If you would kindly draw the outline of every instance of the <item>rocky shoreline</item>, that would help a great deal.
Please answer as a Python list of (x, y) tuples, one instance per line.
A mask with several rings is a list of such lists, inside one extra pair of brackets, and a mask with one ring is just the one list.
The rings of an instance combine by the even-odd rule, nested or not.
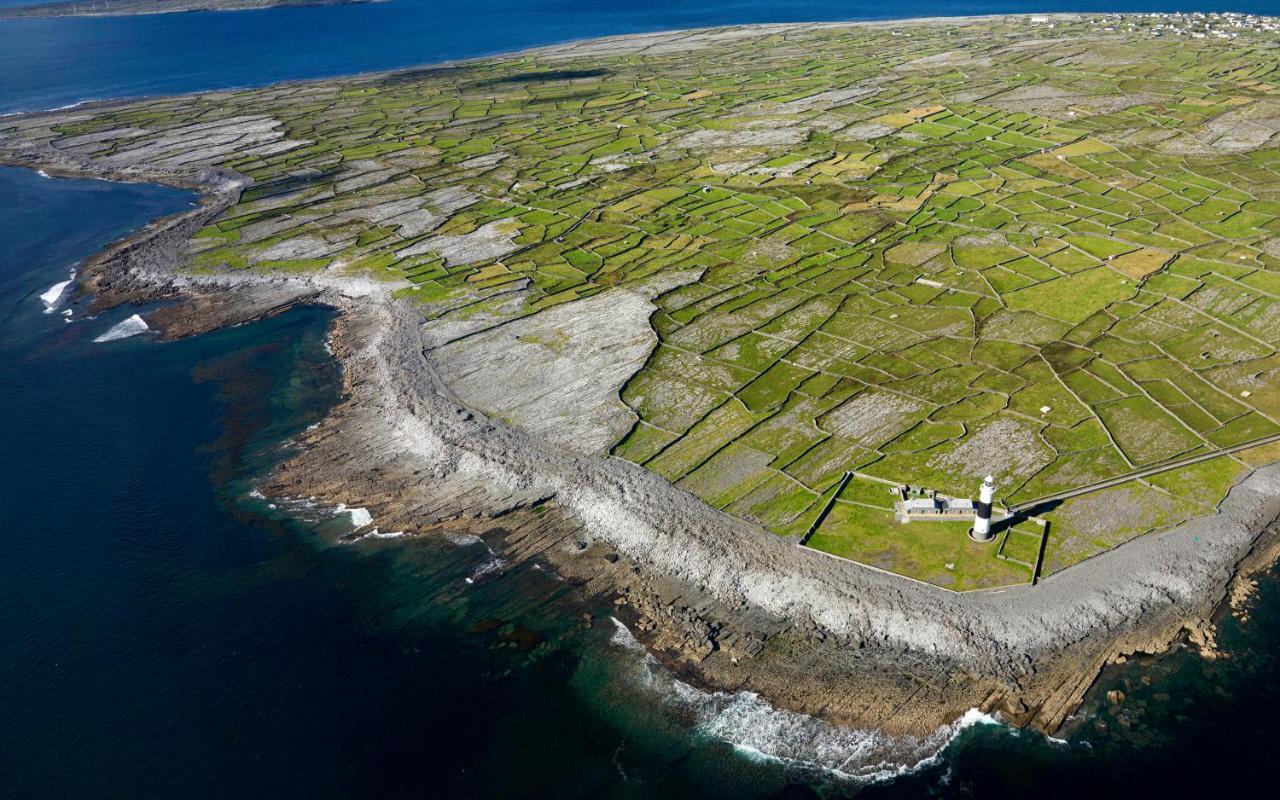
[(1029, 586), (961, 595), (824, 557), (712, 508), (651, 472), (619, 459), (580, 454), (467, 408), (442, 377), (441, 348), (460, 336), (427, 321), (411, 303), (393, 299), (390, 285), (342, 276), (197, 275), (181, 272), (190, 235), (237, 200), (250, 181), (229, 170), (108, 166), (38, 145), (0, 141), (0, 163), (43, 169), (50, 174), (154, 182), (195, 189), (203, 196), (199, 208), (154, 222), (87, 263), (81, 271), (79, 300), (92, 310), (163, 301), (146, 319), (168, 337), (186, 336), (263, 317), (303, 302), (329, 305), (340, 311), (331, 338), (343, 371), (344, 399), (327, 419), (298, 439), (302, 450), (279, 467), (263, 491), (270, 495), (369, 508), (377, 529), (425, 535), (452, 530), (493, 533), (508, 561), (536, 559), (595, 598), (611, 598), (636, 638), (677, 674), (704, 688), (755, 691), (777, 707), (818, 716), (836, 724), (923, 737), (975, 707), (1050, 733), (1063, 726), (1105, 664), (1138, 652), (1162, 652), (1187, 631), (1193, 641), (1209, 641), (1211, 620), (1226, 598), (1240, 596), (1249, 573), (1274, 564), (1280, 542), (1270, 531), (1280, 513), (1280, 466), (1256, 470), (1232, 490), (1217, 514), (1136, 539)]
[[(1061, 727), (1105, 664), (1124, 655), (1164, 650), (1187, 629), (1200, 637), (1227, 590), (1235, 562), (1250, 555), (1258, 568), (1273, 560), (1271, 538), (1256, 551), (1250, 546), (1280, 511), (1280, 473), (1261, 471), (1235, 489), (1218, 517), (1134, 543), (1032, 587), (960, 596), (825, 559), (713, 510), (633, 464), (566, 454), (450, 401), (418, 339), (420, 324), (411, 310), (391, 304), (376, 310), (340, 303), (343, 314), (334, 335), (335, 351), (345, 367), (347, 400), (327, 421), (301, 439), (305, 451), (281, 467), (267, 491), (367, 506), (382, 530), (499, 529), (507, 560), (539, 559), (595, 596), (615, 596), (621, 618), (664, 663), (699, 686), (757, 692), (782, 708), (814, 714), (839, 724), (923, 736), (974, 707), (1051, 732)], [(1174, 568), (1201, 541), (1217, 552), (1188, 570)]]
[(837, 724), (923, 737), (974, 707), (1052, 733), (1065, 722), (1105, 664), (1134, 653), (1163, 651), (1187, 631), (1200, 638), (1231, 588), (1275, 561), (1280, 538), (1262, 535), (1280, 513), (1280, 469), (1260, 469), (1233, 490), (1218, 515), (1139, 539), (1042, 581), (1038, 586), (960, 595), (826, 559), (713, 509), (643, 468), (618, 460), (571, 454), (463, 407), (437, 378), (430, 327), (411, 305), (360, 285), (303, 278), (234, 280), (176, 275), (184, 238), (236, 198), (244, 183), (228, 173), (119, 172), (10, 153), (2, 160), (58, 174), (159, 182), (201, 190), (201, 208), (157, 221), (84, 265), (80, 299), (96, 311), (124, 303), (167, 302), (147, 317), (167, 337), (187, 336), (276, 313), (303, 301), (337, 308), (332, 347), (344, 370), (344, 401), (324, 422), (298, 439), (303, 450), (278, 468), (265, 490), (272, 495), (367, 507), (380, 530), (493, 532), (503, 543), (506, 560), (538, 559), (594, 597), (614, 597), (620, 619), (675, 673), (706, 689), (755, 691), (780, 708), (816, 715)]

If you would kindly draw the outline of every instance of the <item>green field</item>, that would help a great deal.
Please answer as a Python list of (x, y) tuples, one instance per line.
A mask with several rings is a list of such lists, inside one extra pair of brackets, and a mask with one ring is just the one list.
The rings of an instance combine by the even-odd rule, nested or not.
[(975, 543), (965, 534), (972, 523), (965, 521), (914, 521), (907, 523), (896, 522), (892, 513), (838, 501), (820, 528), (808, 542), (807, 546), (959, 591), (990, 586), (1030, 582), (1032, 572), (1023, 566), (994, 558), (994, 545)]
[[(106, 158), (148, 145), (168, 154), (165, 135), (232, 118), (276, 120), (273, 138), (199, 161), (237, 170), (255, 180), (242, 199), (191, 240), (192, 267), (201, 271), (319, 271), (392, 280), (436, 321), (520, 317), (661, 275), (685, 276), (657, 299), (651, 321), (659, 346), (620, 392), (636, 423), (613, 449), (721, 508), (783, 535), (799, 536), (848, 469), (967, 497), (990, 472), (1003, 502), (1013, 504), (1280, 431), (1280, 122), (1280, 53), (1264, 35), (1244, 32), (1234, 41), (1154, 35), (1147, 18), (1133, 18), (1134, 30), (1106, 31), (1084, 19), (1047, 29), (1012, 18), (954, 24), (732, 31), (677, 47), (611, 54), (523, 55), (405, 73), (146, 102), (86, 111), (48, 130), (46, 140)], [(959, 590), (1025, 581), (1027, 570), (964, 538), (962, 524), (895, 523), (873, 491), (854, 486), (808, 544)], [(1246, 467), (1225, 458), (1066, 502), (1051, 513), (1044, 572), (1061, 569), (1131, 538), (1210, 511)], [(1006, 544), (1012, 557), (1025, 561), (1031, 545), (1019, 535)], [(1275, 459), (1259, 449), (1250, 466)]]

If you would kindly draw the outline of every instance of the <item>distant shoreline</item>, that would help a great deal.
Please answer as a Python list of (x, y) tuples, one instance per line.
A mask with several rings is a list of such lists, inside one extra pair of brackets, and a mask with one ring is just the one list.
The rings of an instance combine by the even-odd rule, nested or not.
[[(86, 110), (123, 103), (139, 103), (172, 97), (263, 88), (267, 86), (301, 86), (339, 80), (347, 80), (408, 73), (425, 69), (436, 69), (529, 56), (548, 55), (555, 58), (558, 52), (572, 50), (589, 43), (604, 43), (641, 37), (656, 37), (730, 29), (875, 27), (952, 24), (1034, 16), (1060, 20), (1077, 18), (1085, 14), (1070, 12), (1039, 14), (1018, 12), (980, 15), (931, 16), (792, 23), (768, 22), (732, 24), (717, 24), (688, 28), (662, 28), (646, 31), (595, 36), (575, 36), (558, 41), (455, 57), (449, 57), (392, 67), (386, 67), (310, 77), (301, 77), (255, 83), (232, 84), (135, 95), (115, 95), (87, 98), (57, 106), (0, 110), (0, 119)], [(385, 3), (389, 0), (263, 0), (262, 4), (241, 9), (228, 8), (208, 9), (225, 11), (291, 7)], [(73, 4), (60, 2), (0, 10), (0, 20), (27, 18), (64, 18), (72, 15), (6, 16), (6, 12), (20, 8), (38, 8)], [(176, 10), (147, 12), (148, 14), (182, 13)], [(159, 3), (167, 0), (134, 0), (136, 2)], [(203, 0), (202, 4), (215, 3), (219, 0)]]
[(361, 4), (386, 1), (382, 0), (88, 0), (84, 2), (70, 2), (62, 0), (56, 2), (11, 7), (0, 9), (0, 20), (11, 19), (39, 19), (77, 17), (102, 17), (135, 16), (206, 11), (239, 11), (275, 8)]
[[(564, 39), (473, 54), (439, 58), (401, 65), (267, 81), (203, 86), (133, 95), (106, 95), (85, 98), (55, 106), (0, 109), (0, 119), (85, 110), (127, 102), (138, 103), (179, 96), (257, 89), (269, 86), (302, 86), (336, 80), (356, 79), (530, 56), (548, 55), (554, 58), (559, 51), (574, 50), (582, 45), (648, 37), (657, 37), (728, 29), (877, 27), (960, 24), (1013, 18), (1046, 17), (1052, 20), (1067, 20), (1087, 15), (1074, 12), (1057, 12), (1046, 14), (1019, 12), (978, 15), (933, 16), (916, 16), (792, 23), (779, 22), (727, 23), (685, 28), (668, 28), (594, 36), (570, 36)], [(210, 6), (204, 10), (228, 11), (294, 7), (384, 3), (391, 0), (246, 0), (243, 8), (225, 7), (240, 0), (191, 0), (193, 6)], [(20, 10), (82, 4), (60, 2), (0, 9), (0, 22), (9, 19), (63, 18), (88, 15), (51, 14), (22, 16), (12, 13)], [(136, 12), (134, 16), (198, 11), (194, 8), (144, 12)], [(158, 4), (172, 0), (117, 0), (123, 2)], [(126, 16), (114, 13), (92, 16)]]

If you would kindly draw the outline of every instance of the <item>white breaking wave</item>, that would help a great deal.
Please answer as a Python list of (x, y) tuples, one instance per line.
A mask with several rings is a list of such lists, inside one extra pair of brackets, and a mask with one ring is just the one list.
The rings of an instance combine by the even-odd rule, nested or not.
[(609, 617), (615, 627), (615, 631), (611, 638), (611, 643), (634, 652), (645, 653), (645, 648), (635, 638), (629, 629), (621, 622), (613, 617)]
[[(333, 510), (334, 515), (339, 516), (345, 513), (349, 516), (353, 531), (368, 527), (373, 523), (374, 518), (367, 508), (361, 507), (349, 508), (343, 503), (339, 503)], [(362, 541), (366, 539), (392, 539), (407, 536), (406, 531), (382, 532), (375, 528), (371, 528), (351, 541)]]
[(136, 314), (117, 324), (103, 334), (93, 340), (97, 343), (107, 342), (130, 337), (147, 332), (150, 328), (140, 315)]
[(630, 651), (640, 653), (638, 679), (646, 688), (661, 696), (669, 706), (692, 715), (698, 733), (730, 744), (740, 754), (753, 760), (770, 760), (803, 770), (863, 783), (884, 781), (933, 765), (941, 751), (964, 730), (978, 724), (1001, 724), (996, 718), (973, 709), (925, 737), (893, 737), (876, 730), (845, 729), (807, 715), (774, 708), (753, 692), (703, 692), (671, 676), (641, 645), (621, 621), (611, 618), (616, 627), (611, 642)]
[(75, 108), (87, 101), (78, 101), (74, 103), (50, 109), (44, 108), (21, 109), (0, 113), (0, 118), (22, 115), (43, 111), (57, 111), (71, 109)]
[(404, 531), (386, 532), (382, 532), (375, 528), (359, 536), (355, 541), (363, 541), (367, 539), (395, 539), (404, 537), (408, 534)]
[(74, 273), (72, 273), (72, 277), (60, 282), (54, 284), (38, 296), (45, 307), (45, 313), (51, 313), (55, 311), (67, 288), (71, 284), (74, 277)]
[(375, 528), (365, 536), (377, 539), (394, 539), (404, 537), (408, 535), (406, 531), (382, 532)]
[(37, 175), (43, 178), (50, 179), (52, 178), (48, 173), (41, 169), (36, 170)]
[(506, 562), (494, 555), (491, 559), (482, 564), (474, 570), (470, 576), (464, 579), (466, 583), (471, 584), (488, 576), (492, 575), (501, 574), (502, 569), (506, 566)]
[(444, 532), (444, 538), (452, 544), (459, 547), (470, 546), (481, 542), (483, 540), (477, 535), (455, 532)]
[(367, 526), (373, 522), (373, 518), (370, 512), (366, 508), (360, 507), (350, 508), (344, 503), (340, 503), (332, 509), (332, 513), (336, 517), (346, 513), (349, 517), (353, 530)]

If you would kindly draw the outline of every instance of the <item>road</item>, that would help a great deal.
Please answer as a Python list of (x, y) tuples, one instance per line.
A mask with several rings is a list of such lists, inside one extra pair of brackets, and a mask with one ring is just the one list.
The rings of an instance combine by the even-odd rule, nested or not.
[(1115, 486), (1128, 481), (1142, 478), (1260, 446), (1280, 441), (1280, 432), (1229, 447), (1194, 455), (1116, 476), (1105, 480), (1009, 506), (1008, 513), (1013, 514), (1023, 513), (1042, 504), (1068, 499)]

